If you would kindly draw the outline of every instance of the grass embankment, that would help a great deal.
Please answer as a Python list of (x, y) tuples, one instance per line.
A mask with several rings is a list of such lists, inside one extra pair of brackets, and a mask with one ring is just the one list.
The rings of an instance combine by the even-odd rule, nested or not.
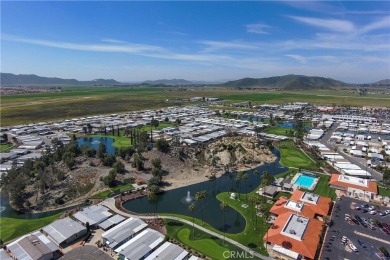
[(34, 219), (14, 218), (0, 218), (0, 238), (5, 242), (9, 241), (23, 235), (36, 230), (51, 223), (63, 214), (60, 212), (50, 216), (41, 218)]
[(0, 152), (5, 153), (10, 151), (14, 146), (13, 144), (7, 143), (5, 144), (0, 144)]
[(279, 150), (281, 154), (281, 162), (284, 166), (288, 167), (301, 168), (312, 170), (316, 170), (318, 168), (315, 162), (313, 161), (315, 160), (310, 158), (304, 153), (299, 149), (296, 146), (293, 141), (289, 140), (291, 141), (286, 141), (280, 142), (278, 146), (277, 147)]
[[(228, 255), (226, 252), (224, 258), (224, 252), (228, 251), (229, 252), (233, 251), (241, 253), (242, 255), (246, 254), (242, 250), (235, 246), (229, 243), (225, 242), (221, 239), (214, 237), (206, 233), (196, 229), (194, 237), (194, 235), (192, 226), (178, 222), (173, 221), (169, 221), (166, 225), (168, 235), (178, 241), (186, 245), (200, 253), (209, 257), (212, 259), (220, 260), (218, 259), (224, 260)], [(250, 259), (256, 259), (255, 257)]]
[(90, 198), (97, 199), (103, 199), (108, 198), (110, 194), (114, 193), (120, 191), (118, 192), (123, 192), (128, 191), (133, 189), (133, 188), (132, 184), (124, 184), (126, 185), (121, 185), (104, 191), (97, 194), (92, 195)]

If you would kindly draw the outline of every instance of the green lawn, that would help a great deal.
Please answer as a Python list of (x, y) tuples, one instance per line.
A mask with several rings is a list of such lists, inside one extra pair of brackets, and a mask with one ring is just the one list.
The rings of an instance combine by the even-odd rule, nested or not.
[(283, 141), (285, 142), (280, 142), (278, 146), (277, 147), (279, 150), (281, 154), (281, 162), (284, 166), (288, 167), (301, 168), (314, 170), (317, 169), (316, 163), (312, 161), (309, 157), (296, 147), (296, 146), (293, 141)]
[[(89, 137), (103, 137), (112, 138), (116, 141), (113, 142), (113, 146), (118, 148), (121, 147), (130, 147), (131, 145), (131, 141), (129, 137), (124, 136), (123, 131), (120, 131), (120, 135), (119, 137), (116, 135), (112, 135), (108, 134), (108, 135), (101, 134), (97, 134), (89, 135)], [(112, 132), (108, 131), (106, 132), (110, 133)], [(115, 132), (116, 134), (116, 131)]]
[(336, 197), (335, 189), (330, 188), (329, 186), (330, 176), (319, 174), (316, 175), (320, 178), (320, 179), (316, 187), (313, 192), (313, 193), (323, 196), (331, 198), (335, 201)]
[(55, 220), (62, 215), (62, 212), (50, 216), (42, 218), (33, 219), (11, 218), (0, 218), (0, 238), (5, 242), (13, 239), (33, 231), (38, 229), (49, 224)]
[(379, 193), (379, 195), (390, 197), (390, 188), (386, 188), (381, 185), (378, 185)]
[(92, 195), (90, 198), (98, 199), (102, 199), (107, 198), (110, 194), (118, 191), (123, 192), (128, 191), (133, 189), (133, 188), (132, 184), (127, 184), (123, 185), (120, 185), (104, 191), (97, 194)]
[(263, 132), (270, 134), (281, 135), (286, 136), (290, 136), (289, 131), (293, 129), (290, 128), (278, 127), (273, 126), (268, 128)]
[[(259, 252), (264, 255), (268, 255), (263, 245), (263, 238), (270, 225), (264, 221), (264, 219), (255, 215), (255, 208), (251, 202), (245, 203), (245, 195), (241, 193), (241, 201), (235, 200), (230, 199), (230, 192), (225, 192), (217, 195), (217, 199), (226, 203), (232, 208), (239, 212), (246, 220), (246, 225), (244, 231), (240, 233), (236, 234), (227, 234), (227, 238), (228, 237), (246, 246), (254, 243), (257, 247), (252, 250)], [(248, 208), (243, 208), (241, 204), (248, 204)], [(265, 204), (271, 209), (272, 204)], [(257, 190), (256, 190), (248, 194), (254, 194)]]
[(0, 152), (4, 152), (4, 153), (8, 152), (13, 148), (13, 144), (9, 143), (5, 144), (0, 144)]
[[(167, 231), (169, 236), (182, 243), (188, 246), (202, 254), (207, 256), (212, 259), (218, 260), (222, 260), (227, 259), (223, 256), (225, 251), (229, 251), (242, 252), (242, 250), (227, 242), (224, 243), (223, 240), (212, 236), (206, 233), (196, 229), (194, 238), (192, 226), (191, 226), (177, 222), (169, 221), (166, 225)], [(255, 257), (250, 259), (256, 259)]]

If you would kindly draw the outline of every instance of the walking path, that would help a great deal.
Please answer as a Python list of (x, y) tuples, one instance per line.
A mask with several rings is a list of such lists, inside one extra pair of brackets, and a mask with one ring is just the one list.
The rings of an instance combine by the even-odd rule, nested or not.
[[(115, 204), (115, 198), (109, 198), (99, 204), (109, 208), (113, 211), (117, 213), (127, 217), (131, 217), (147, 219), (155, 219), (155, 216), (145, 216), (132, 214), (124, 212), (118, 209)], [(249, 253), (249, 254), (253, 254), (254, 256), (260, 258), (258, 259), (272, 260), (273, 258), (262, 255), (239, 243), (238, 242), (227, 237), (225, 237), (225, 241), (226, 241)], [(224, 240), (224, 236), (215, 232), (214, 232), (196, 224), (194, 224), (195, 227), (200, 230), (213, 236), (217, 237)], [(178, 217), (168, 216), (157, 216), (160, 218), (165, 219), (169, 219), (179, 221), (189, 225), (193, 225), (193, 223), (192, 222)]]
[(379, 241), (383, 243), (386, 243), (390, 245), (390, 241), (389, 241), (379, 238), (372, 236), (369, 235), (361, 232), (355, 231), (354, 233), (358, 234), (358, 235), (362, 236), (375, 240)]

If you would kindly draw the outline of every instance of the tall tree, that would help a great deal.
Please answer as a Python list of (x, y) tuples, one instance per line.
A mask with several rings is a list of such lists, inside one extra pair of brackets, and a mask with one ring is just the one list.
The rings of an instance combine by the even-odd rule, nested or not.
[(223, 212), (223, 244), (225, 244), (225, 216), (226, 218), (225, 214), (226, 216), (225, 209), (227, 208), (228, 204), (224, 202), (221, 202), (220, 207)]
[[(197, 201), (201, 201), (207, 198), (208, 195), (206, 190), (204, 190), (197, 192), (195, 195), (195, 200)], [(202, 225), (203, 225), (204, 219), (204, 210), (205, 206), (204, 204), (201, 208), (202, 221)]]
[(249, 176), (246, 171), (244, 171), (241, 178), (244, 180), (245, 184), (245, 191), (246, 195), (245, 200), (246, 198), (246, 204), (247, 202), (248, 197), (247, 186), (247, 181), (249, 177)]
[(193, 233), (194, 238), (195, 236), (194, 221), (194, 216), (195, 210), (196, 208), (195, 203), (191, 203), (188, 208), (189, 210), (190, 212), (191, 210), (192, 216), (192, 221)]
[[(157, 218), (157, 212), (156, 208), (158, 208), (154, 206), (156, 199), (156, 194), (153, 190), (149, 189), (147, 195), (148, 200), (152, 202), (152, 206), (154, 210), (153, 209), (155, 217), (156, 218)], [(156, 221), (156, 219), (154, 220)]]

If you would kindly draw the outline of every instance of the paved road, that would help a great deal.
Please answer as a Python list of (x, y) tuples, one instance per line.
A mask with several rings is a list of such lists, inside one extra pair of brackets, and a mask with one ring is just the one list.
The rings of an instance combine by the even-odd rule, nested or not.
[[(353, 164), (355, 164), (359, 166), (363, 170), (367, 169), (367, 171), (371, 174), (373, 178), (379, 181), (382, 181), (383, 177), (383, 175), (379, 172), (371, 168), (366, 166), (366, 165), (356, 158), (352, 156), (346, 155), (343, 151), (339, 150), (338, 153)], [(329, 140), (333, 133), (337, 128), (339, 125), (339, 123), (334, 123), (333, 125), (325, 134), (319, 141), (333, 151), (337, 146), (329, 142)]]
[[(104, 201), (100, 203), (99, 204), (107, 207), (117, 213), (127, 217), (131, 217), (147, 219), (153, 219), (156, 217), (152, 216), (149, 216), (135, 215), (124, 212), (118, 209), (115, 205), (115, 199), (113, 198), (109, 198)], [(274, 258), (264, 256), (241, 244), (236, 241), (231, 239), (225, 236), (225, 241), (226, 241), (230, 243), (247, 252), (248, 252), (248, 255), (251, 254), (260, 259), (271, 260)], [(217, 237), (224, 240), (224, 236), (220, 234), (216, 233), (196, 224), (194, 226), (198, 229), (213, 236)], [(159, 218), (166, 219), (175, 220), (189, 225), (192, 226), (193, 224), (192, 222), (178, 217), (168, 216), (159, 216)]]

